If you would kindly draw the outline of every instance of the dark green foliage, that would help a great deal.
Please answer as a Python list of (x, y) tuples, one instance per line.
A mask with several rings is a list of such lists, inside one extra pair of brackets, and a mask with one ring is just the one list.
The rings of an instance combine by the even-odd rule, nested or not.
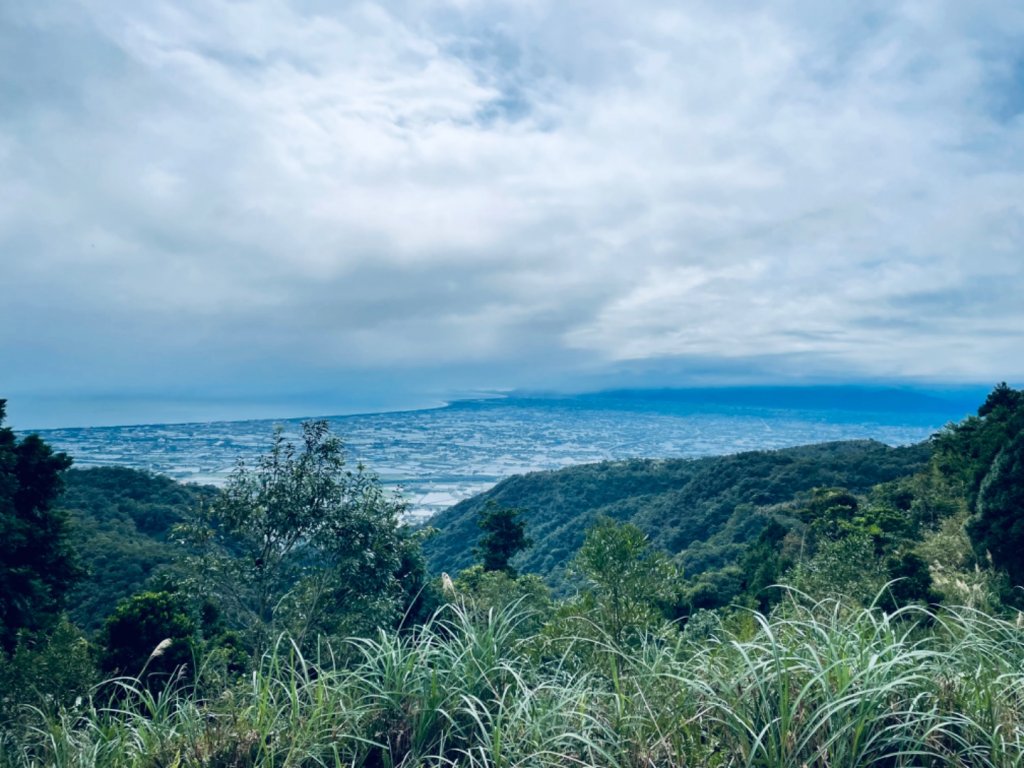
[(858, 517), (859, 502), (856, 497), (845, 488), (816, 488), (813, 492), (810, 501), (799, 513), (800, 518), (807, 524), (808, 532), (814, 539), (838, 540), (864, 527), (859, 524)]
[(650, 546), (646, 536), (637, 526), (629, 523), (619, 523), (609, 517), (601, 517), (587, 532), (584, 542), (572, 563), (572, 570), (584, 580), (583, 590), (578, 600), (569, 606), (569, 612), (598, 625), (617, 645), (637, 640), (664, 621), (677, 600), (680, 586), (680, 574), (665, 553)]
[(13, 653), (9, 655), (0, 650), (0, 731), (12, 720), (25, 714), (21, 710), (25, 705), (48, 711), (55, 711), (61, 707), (72, 707), (77, 699), (85, 697), (99, 678), (94, 657), (96, 651), (79, 629), (64, 619), (59, 621), (47, 636), (21, 636)]
[(190, 613), (189, 599), (177, 592), (143, 592), (120, 602), (112, 615), (107, 619), (101, 634), (102, 647), (101, 666), (108, 675), (126, 675), (143, 678), (154, 676), (160, 680), (166, 680), (172, 673), (185, 671), (192, 665), (197, 631), (196, 623)]
[(488, 502), (520, 509), (534, 546), (518, 560), (520, 570), (540, 574), (553, 583), (563, 583), (566, 565), (583, 542), (584, 531), (601, 515), (634, 523), (650, 537), (652, 545), (673, 554), (681, 553), (684, 570), (691, 575), (734, 562), (779, 510), (779, 504), (793, 503), (814, 488), (842, 486), (861, 494), (876, 484), (911, 475), (925, 467), (930, 451), (926, 445), (894, 449), (873, 441), (856, 441), (693, 460), (635, 460), (587, 465), (508, 478), (491, 490), (440, 513), (431, 523), (440, 531), (423, 546), (433, 572), (461, 570), (473, 561), (465, 542), (473, 538), (478, 514)]
[[(745, 584), (749, 578), (740, 565), (733, 564), (704, 572), (687, 581), (682, 593), (682, 599), (674, 612), (675, 618), (686, 618), (699, 610), (713, 610), (730, 604), (745, 591)], [(751, 587), (753, 594), (759, 597), (763, 590)]]
[(1000, 383), (990, 392), (985, 401), (978, 409), (978, 416), (984, 418), (1001, 412), (1012, 413), (1024, 407), (1024, 391), (1018, 391), (1011, 388), (1005, 381)]
[(993, 565), (1006, 571), (1013, 586), (1024, 585), (1024, 430), (1000, 451), (981, 484), (976, 504), (976, 515), (968, 522), (968, 531), (975, 549), (981, 557), (990, 556)]
[(941, 479), (946, 496), (973, 513), (967, 524), (967, 532), (979, 560), (1004, 570), (1012, 584), (1024, 585), (1024, 514), (1024, 391), (1014, 390), (1004, 382), (994, 388), (978, 411), (978, 415), (946, 428), (935, 439), (935, 472)]
[(509, 563), (513, 558), (530, 547), (533, 543), (525, 533), (526, 524), (517, 509), (499, 506), (491, 501), (480, 512), (478, 524), (483, 533), (475, 550), (485, 571), (502, 571), (515, 578), (517, 570)]
[(400, 622), (407, 607), (402, 601), (414, 599), (418, 592), (404, 591), (399, 576), (422, 579), (422, 568), (416, 565), (410, 535), (397, 520), (404, 507), (400, 500), (386, 496), (377, 477), (361, 468), (346, 470), (343, 446), (322, 421), (304, 423), (301, 443), (293, 444), (278, 431), (268, 452), (251, 468), (241, 463), (223, 491), (179, 529), (199, 553), (191, 562), (191, 577), (195, 590), (221, 605), (227, 625), (246, 634), (259, 652), (280, 632), (288, 630), (297, 638), (365, 632)]
[(734, 563), (702, 574), (687, 585), (685, 605), (690, 612), (736, 604), (768, 611), (782, 599), (784, 592), (771, 586), (789, 584), (817, 596), (842, 595), (869, 605), (889, 582), (896, 582), (884, 591), (883, 605), (892, 610), (910, 602), (936, 602), (928, 565), (912, 551), (924, 529), (914, 522), (911, 510), (914, 505), (910, 489), (917, 486), (904, 480), (874, 486), (864, 498), (844, 488), (816, 488), (804, 502), (787, 511), (792, 517), (776, 515)]
[(513, 576), (502, 570), (487, 570), (481, 565), (476, 565), (461, 572), (453, 582), (447, 596), (450, 601), (462, 606), (475, 619), (483, 621), (490, 614), (498, 614), (512, 606), (525, 617), (518, 630), (524, 634), (538, 633), (550, 615), (554, 606), (549, 589), (540, 578), (534, 575)]
[(422, 550), (422, 542), (427, 532), (415, 531), (404, 525), (398, 527), (398, 564), (393, 576), (400, 589), (398, 603), (402, 612), (399, 622), (400, 628), (410, 628), (418, 626), (429, 620), (443, 602), (443, 597), (435, 581), (430, 578)]
[[(747, 549), (738, 564), (743, 576), (740, 589), (759, 610), (766, 611), (781, 598), (781, 590), (772, 588), (783, 583), (784, 576), (795, 563), (800, 554), (799, 548), (802, 541), (792, 534), (792, 530), (773, 519), (765, 526), (756, 542)], [(714, 605), (693, 605), (693, 609), (714, 607)]]
[(181, 555), (181, 548), (173, 539), (172, 530), (201, 505), (210, 503), (217, 493), (214, 487), (179, 483), (169, 478), (147, 472), (118, 467), (101, 467), (82, 470), (72, 469), (65, 474), (65, 491), (56, 504), (69, 515), (70, 540), (85, 571), (85, 576), (71, 591), (68, 602), (69, 614), (77, 625), (88, 631), (98, 630), (120, 601), (155, 585)]
[(937, 468), (952, 488), (966, 498), (972, 509), (983, 481), (1000, 451), (1024, 428), (1024, 393), (1009, 388), (1004, 382), (997, 386), (978, 410), (978, 415), (970, 417), (958, 424), (950, 425), (934, 438)]
[(937, 604), (941, 599), (934, 589), (927, 562), (910, 550), (889, 554), (882, 563), (891, 584), (881, 598), (879, 607), (891, 612), (903, 606), (915, 603), (922, 604)]
[(0, 399), (0, 648), (9, 652), (15, 648), (18, 632), (35, 633), (53, 628), (63, 607), (65, 595), (79, 574), (68, 541), (66, 516), (52, 505), (61, 490), (61, 472), (70, 466), (71, 460), (66, 454), (56, 453), (35, 434), (18, 441), (10, 428), (3, 427), (7, 401)]

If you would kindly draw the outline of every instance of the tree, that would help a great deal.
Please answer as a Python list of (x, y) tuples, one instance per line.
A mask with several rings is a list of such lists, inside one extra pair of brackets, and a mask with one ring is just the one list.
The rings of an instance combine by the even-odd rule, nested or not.
[(82, 632), (65, 618), (60, 618), (46, 637), (21, 635), (14, 653), (8, 656), (0, 650), (0, 731), (18, 723), (25, 727), (26, 707), (30, 706), (54, 714), (61, 708), (69, 710), (75, 706), (76, 699), (86, 699), (90, 688), (98, 681), (98, 674), (94, 660), (94, 649)]
[(814, 541), (837, 541), (855, 532), (862, 532), (857, 524), (858, 522), (859, 503), (856, 497), (845, 488), (815, 488), (807, 506), (799, 512), (800, 516), (808, 525), (808, 533)]
[(1024, 585), (1024, 431), (1021, 431), (1012, 441), (1001, 450), (981, 484), (976, 505), (976, 513), (968, 522), (967, 530), (975, 550), (980, 557), (990, 556), (992, 564), (998, 568), (1005, 569), (1013, 585)]
[(71, 466), (71, 459), (65, 453), (56, 453), (36, 435), (29, 435), (19, 441), (11, 429), (3, 426), (7, 401), (0, 398), (0, 647), (12, 652), (19, 631), (36, 632), (51, 629), (61, 614), (65, 594), (79, 575), (68, 540), (67, 523), (64, 514), (54, 509), (53, 504), (62, 489), (61, 472)]
[(622, 644), (664, 621), (666, 611), (678, 598), (680, 577), (677, 569), (665, 553), (651, 547), (645, 534), (632, 523), (620, 523), (603, 515), (589, 531), (573, 562), (573, 569), (584, 578), (588, 588), (579, 606), (583, 615), (592, 618), (616, 643)]
[(748, 601), (763, 613), (767, 613), (773, 605), (779, 601), (784, 593), (780, 589), (770, 589), (782, 582), (784, 574), (794, 565), (796, 552), (787, 543), (795, 537), (790, 530), (772, 518), (762, 531), (755, 543), (750, 545), (738, 562), (743, 573), (742, 590)]
[(549, 589), (540, 577), (533, 574), (513, 576), (502, 570), (488, 571), (478, 564), (460, 572), (451, 585), (450, 597), (468, 609), (473, 616), (485, 618), (514, 604), (521, 619), (517, 624), (518, 631), (525, 636), (533, 635), (540, 630), (552, 612), (553, 603)]
[(499, 506), (491, 500), (480, 512), (478, 526), (484, 533), (477, 545), (476, 552), (481, 559), (484, 571), (503, 571), (512, 578), (516, 578), (516, 569), (509, 563), (514, 556), (532, 546), (532, 540), (525, 534), (526, 523), (520, 518), (521, 512), (517, 509)]
[(1013, 390), (1005, 381), (1000, 383), (990, 392), (985, 401), (978, 409), (978, 417), (986, 417), (1002, 408), (1012, 412), (1024, 405), (1024, 391)]
[(377, 477), (359, 465), (354, 472), (346, 469), (342, 442), (331, 433), (326, 421), (304, 422), (299, 446), (276, 430), (270, 450), (253, 467), (240, 463), (221, 494), (180, 529), (199, 554), (191, 563), (197, 587), (208, 589), (211, 598), (223, 605), (225, 621), (247, 634), (256, 652), (265, 648), (273, 634), (288, 630), (300, 642), (306, 635), (355, 633), (396, 623), (402, 616), (403, 590), (398, 576), (412, 572), (409, 547), (419, 544), (398, 520), (405, 507), (402, 500), (386, 496)]
[(102, 632), (103, 651), (101, 661), (104, 672), (131, 676), (154, 675), (164, 678), (192, 663), (196, 632), (196, 622), (190, 614), (188, 602), (181, 593), (169, 591), (141, 593), (120, 601), (113, 614), (107, 619)]
[(977, 512), (977, 504), (981, 486), (1001, 451), (1024, 427), (1024, 391), (1014, 390), (1004, 383), (997, 385), (978, 409), (978, 416), (972, 416), (957, 424), (948, 426), (933, 438), (935, 465), (944, 478), (965, 498), (972, 511)]

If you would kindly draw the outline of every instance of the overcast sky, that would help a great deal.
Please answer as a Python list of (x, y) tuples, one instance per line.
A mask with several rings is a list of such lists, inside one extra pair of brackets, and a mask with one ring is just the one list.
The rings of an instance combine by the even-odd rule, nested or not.
[(422, 403), (479, 389), (827, 381), (995, 382), (1024, 380), (1024, 4), (1016, 0), (750, 3), (544, 0), (363, 3), (311, 0), (287, 2), (12, 0), (0, 3), (0, 383), (15, 426), (315, 413)]

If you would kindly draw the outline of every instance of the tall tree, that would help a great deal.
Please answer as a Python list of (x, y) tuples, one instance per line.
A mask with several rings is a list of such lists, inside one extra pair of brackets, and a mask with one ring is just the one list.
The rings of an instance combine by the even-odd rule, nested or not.
[(514, 578), (517, 574), (511, 563), (513, 557), (531, 546), (532, 542), (525, 532), (526, 525), (518, 509), (500, 506), (491, 501), (481, 510), (477, 525), (484, 532), (475, 548), (485, 571), (502, 571)]
[(993, 565), (1007, 571), (1013, 586), (1024, 586), (1024, 431), (1021, 431), (1012, 441), (1001, 450), (981, 484), (976, 504), (976, 513), (968, 522), (967, 530), (976, 552), (982, 557), (990, 556)]
[(1024, 427), (1024, 391), (1014, 390), (1004, 382), (996, 386), (978, 410), (978, 415), (969, 417), (958, 424), (950, 425), (933, 437), (936, 467), (949, 484), (962, 496), (974, 512), (982, 483), (989, 473), (999, 453)]
[(145, 677), (156, 675), (162, 679), (193, 662), (193, 646), (197, 630), (196, 623), (189, 612), (188, 602), (184, 595), (168, 591), (140, 593), (120, 601), (112, 615), (107, 618), (101, 634), (103, 650), (101, 661), (105, 673)]
[(67, 538), (66, 517), (52, 507), (62, 488), (61, 472), (71, 465), (71, 459), (65, 453), (56, 453), (36, 435), (29, 435), (19, 441), (11, 429), (3, 426), (6, 410), (6, 400), (0, 399), (0, 646), (9, 651), (14, 648), (18, 631), (44, 631), (53, 626), (60, 614), (66, 592), (79, 574)]

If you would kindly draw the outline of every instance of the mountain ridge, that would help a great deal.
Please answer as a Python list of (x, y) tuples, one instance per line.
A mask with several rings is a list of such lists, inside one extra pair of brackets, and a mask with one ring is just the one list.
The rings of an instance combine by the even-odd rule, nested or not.
[(931, 454), (927, 442), (895, 448), (873, 440), (833, 441), (768, 451), (749, 451), (713, 457), (608, 461), (517, 475), (436, 515), (429, 523), (437, 532), (423, 544), (429, 566), (435, 571), (455, 572), (473, 563), (471, 542), (477, 540), (476, 516), (488, 502), (520, 509), (534, 545), (516, 560), (521, 571), (540, 575), (553, 584), (563, 580), (565, 567), (583, 539), (585, 530), (601, 515), (636, 524), (650, 537), (652, 544), (678, 556), (688, 574), (695, 574), (724, 563), (757, 535), (769, 518), (766, 509), (797, 501), (817, 487), (842, 486), (858, 492), (922, 469)]

